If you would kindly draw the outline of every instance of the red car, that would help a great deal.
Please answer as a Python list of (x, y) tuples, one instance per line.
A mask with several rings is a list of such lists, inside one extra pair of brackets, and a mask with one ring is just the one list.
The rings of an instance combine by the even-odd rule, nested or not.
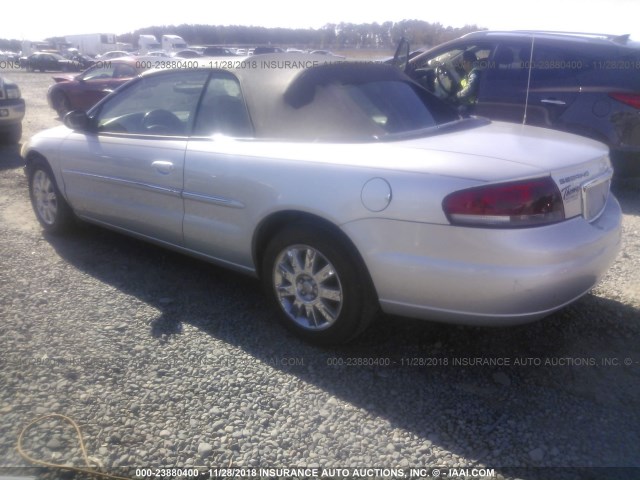
[(57, 82), (51, 86), (47, 93), (48, 103), (58, 114), (61, 118), (68, 112), (72, 110), (87, 110), (109, 93), (136, 76), (144, 70), (144, 62), (140, 62), (134, 58), (121, 58), (105, 61), (100, 61), (79, 75), (61, 74), (52, 78)]

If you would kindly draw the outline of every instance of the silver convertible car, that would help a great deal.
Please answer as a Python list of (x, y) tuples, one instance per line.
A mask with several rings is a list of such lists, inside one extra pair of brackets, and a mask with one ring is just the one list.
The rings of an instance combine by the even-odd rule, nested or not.
[(620, 245), (621, 209), (609, 190), (612, 171), (606, 146), (592, 140), (555, 131), (460, 116), (395, 68), (388, 65), (334, 61), (322, 56), (273, 54), (236, 60), (189, 62), (189, 67), (144, 72), (85, 112), (69, 112), (62, 126), (36, 134), (23, 148), (31, 199), (37, 218), (46, 231), (60, 232), (77, 218), (123, 232), (259, 278), (283, 323), (308, 341), (323, 344), (344, 342), (359, 334), (378, 311), (405, 316), (478, 325), (508, 325), (539, 319), (579, 298), (593, 287), (615, 259)]

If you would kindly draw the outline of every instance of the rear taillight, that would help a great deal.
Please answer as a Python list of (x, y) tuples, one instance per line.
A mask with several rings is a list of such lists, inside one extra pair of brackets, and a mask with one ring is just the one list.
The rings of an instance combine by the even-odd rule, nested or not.
[(562, 197), (559, 190), (553, 180), (549, 176), (545, 178), (476, 187), (456, 192), (449, 195), (443, 201), (443, 209), (451, 224), (484, 227), (499, 227), (503, 228), (537, 226), (561, 221), (565, 218)]
[(625, 104), (640, 110), (640, 94), (630, 93), (615, 92), (609, 94), (610, 97)]

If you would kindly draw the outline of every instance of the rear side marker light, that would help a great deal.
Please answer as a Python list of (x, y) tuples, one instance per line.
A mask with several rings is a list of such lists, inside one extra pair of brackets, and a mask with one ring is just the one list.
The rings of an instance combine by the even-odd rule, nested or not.
[(452, 193), (445, 198), (442, 205), (444, 212), (452, 225), (458, 225), (484, 227), (513, 228), (534, 226), (555, 223), (565, 219), (563, 200), (559, 190), (550, 176), (545, 178), (476, 187)]

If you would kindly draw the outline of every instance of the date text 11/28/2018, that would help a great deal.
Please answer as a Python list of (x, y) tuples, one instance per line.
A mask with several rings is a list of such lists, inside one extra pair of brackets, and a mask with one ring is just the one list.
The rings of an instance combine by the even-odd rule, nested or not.
[(343, 478), (367, 478), (374, 477), (392, 479), (404, 478), (411, 479), (421, 478), (474, 477), (492, 478), (496, 476), (495, 469), (485, 468), (448, 468), (444, 469), (432, 468), (306, 468), (226, 468), (217, 468), (202, 469), (192, 468), (155, 468), (136, 469), (135, 479), (171, 479), (175, 478), (188, 479), (249, 478), (260, 478), (264, 477), (277, 478), (316, 478), (320, 479)]

